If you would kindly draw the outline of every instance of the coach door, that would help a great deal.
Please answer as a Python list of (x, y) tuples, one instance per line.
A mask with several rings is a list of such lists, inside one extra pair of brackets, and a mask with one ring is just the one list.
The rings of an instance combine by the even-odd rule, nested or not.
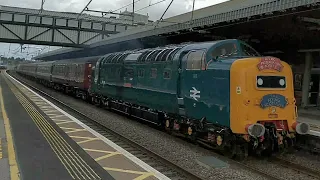
[[(180, 112), (183, 111), (187, 116), (195, 118), (202, 118), (203, 113), (202, 112), (204, 104), (202, 100), (202, 91), (204, 90), (205, 84), (203, 84), (203, 72), (206, 68), (205, 58), (206, 50), (202, 49), (197, 50), (192, 50), (182, 57), (180, 79), (180, 94), (179, 92), (180, 99), (179, 101), (180, 107), (184, 107), (184, 110), (180, 108)], [(181, 106), (181, 102), (183, 102), (183, 106)]]

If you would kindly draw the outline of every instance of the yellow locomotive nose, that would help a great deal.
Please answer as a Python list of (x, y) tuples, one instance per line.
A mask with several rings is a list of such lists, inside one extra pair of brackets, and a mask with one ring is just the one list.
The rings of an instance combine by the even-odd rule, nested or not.
[[(231, 106), (230, 120), (231, 128), (234, 133), (243, 134), (248, 134), (251, 136), (258, 137), (263, 136), (267, 128), (273, 128), (277, 131), (304, 133), (308, 133), (309, 129), (308, 124), (300, 124), (298, 123), (293, 126), (296, 121), (297, 116), (293, 91), (293, 77), (291, 67), (286, 63), (277, 58), (271, 57), (253, 57), (240, 59), (233, 63), (230, 71), (230, 108)], [(239, 88), (242, 91), (238, 91)]]

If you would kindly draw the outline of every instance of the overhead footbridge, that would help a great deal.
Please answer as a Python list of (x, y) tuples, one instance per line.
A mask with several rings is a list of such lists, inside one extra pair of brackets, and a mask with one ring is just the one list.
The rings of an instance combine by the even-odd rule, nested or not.
[(106, 17), (102, 17), (85, 14), (80, 15), (77, 13), (61, 12), (42, 10), (4, 6), (0, 6), (0, 42), (45, 45), (71, 47), (88, 47), (89, 44), (106, 39), (112, 35), (122, 32), (135, 26), (130, 20), (122, 18)]

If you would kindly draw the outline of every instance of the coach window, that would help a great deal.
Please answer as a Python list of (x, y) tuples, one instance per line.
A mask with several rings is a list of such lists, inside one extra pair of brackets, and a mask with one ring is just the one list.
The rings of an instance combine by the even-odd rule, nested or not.
[(187, 70), (205, 70), (205, 66), (206, 66), (204, 55), (205, 55), (205, 51), (203, 50), (193, 50), (195, 51), (191, 51), (188, 55), (187, 62)]

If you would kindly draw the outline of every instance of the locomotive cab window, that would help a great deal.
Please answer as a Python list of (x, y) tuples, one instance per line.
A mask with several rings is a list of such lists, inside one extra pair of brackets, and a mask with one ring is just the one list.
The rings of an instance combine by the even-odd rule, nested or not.
[(276, 89), (282, 88), (286, 88), (286, 80), (285, 76), (257, 76), (256, 79), (256, 86), (259, 88), (278, 88)]
[(224, 44), (223, 44), (215, 48), (211, 53), (213, 59), (218, 60), (220, 59), (218, 58), (225, 58), (229, 57), (236, 56), (239, 54), (238, 51), (237, 45), (234, 43), (226, 43)]
[(255, 50), (249, 46), (243, 43), (240, 44), (242, 51), (243, 55), (247, 56), (251, 56), (256, 57), (261, 55)]

